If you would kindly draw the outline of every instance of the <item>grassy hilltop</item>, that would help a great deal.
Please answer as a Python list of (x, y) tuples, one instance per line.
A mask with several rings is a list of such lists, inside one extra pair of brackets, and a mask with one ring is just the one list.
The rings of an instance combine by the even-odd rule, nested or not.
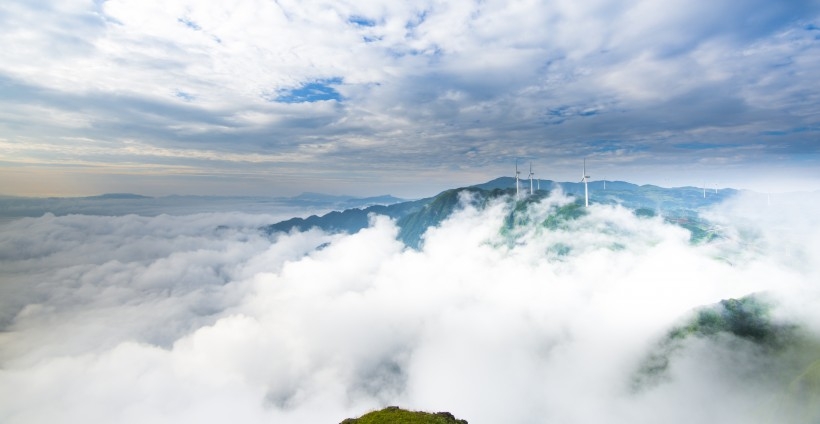
[(345, 420), (340, 424), (468, 424), (467, 420), (456, 419), (453, 415), (448, 412), (431, 413), (418, 411), (410, 411), (391, 406), (378, 411), (374, 411), (355, 419), (351, 418)]

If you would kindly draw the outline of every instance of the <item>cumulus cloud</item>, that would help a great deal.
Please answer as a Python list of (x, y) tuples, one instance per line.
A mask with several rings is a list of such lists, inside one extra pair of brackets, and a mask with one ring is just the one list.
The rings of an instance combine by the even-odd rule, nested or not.
[[(660, 6), (650, 1), (605, 2), (457, 1), (444, 4), (427, 1), (396, 5), (389, 2), (268, 2), (245, 0), (230, 5), (188, 0), (33, 3), (14, 0), (0, 6), (1, 40), (9, 48), (0, 53), (0, 79), (5, 95), (0, 107), (5, 134), (19, 144), (48, 144), (65, 148), (64, 156), (41, 155), (88, 169), (116, 162), (144, 165), (180, 185), (187, 184), (171, 164), (184, 164), (201, 173), (236, 177), (237, 170), (269, 176), (271, 162), (291, 177), (302, 174), (279, 157), (310, 167), (312, 176), (336, 181), (344, 174), (367, 178), (366, 172), (426, 169), (440, 181), (452, 177), (452, 168), (461, 167), (492, 176), (515, 156), (550, 157), (561, 170), (568, 159), (590, 154), (614, 163), (613, 150), (596, 143), (608, 140), (638, 164), (644, 151), (655, 153), (657, 162), (673, 168), (703, 155), (669, 146), (692, 139), (734, 147), (715, 153), (738, 164), (738, 174), (786, 150), (786, 163), (796, 152), (817, 154), (806, 136), (815, 132), (818, 2), (673, 1)], [(93, 155), (72, 141), (72, 137), (86, 137), (108, 147), (104, 155)], [(41, 154), (13, 154), (6, 159), (16, 164), (38, 164)], [(257, 193), (270, 182), (243, 182), (233, 187)], [(331, 92), (329, 96), (288, 96), (308, 87)], [(147, 147), (138, 153), (121, 151), (129, 139)], [(752, 151), (737, 148), (751, 142), (760, 148)], [(259, 154), (263, 161), (248, 160), (248, 154)]]
[[(711, 212), (724, 237), (715, 242), (693, 246), (686, 231), (659, 218), (639, 218), (622, 208), (594, 204), (584, 216), (545, 227), (536, 224), (572, 201), (557, 192), (518, 215), (518, 226), (508, 227), (509, 204), (500, 200), (480, 210), (468, 205), (425, 236), (421, 250), (408, 249), (398, 241), (395, 222), (374, 216), (370, 227), (354, 235), (330, 235), (315, 231), (264, 236), (257, 230), (266, 217), (240, 214), (140, 217), (43, 216), (2, 224), (0, 288), (0, 386), (2, 422), (14, 423), (49, 422), (277, 422), (300, 423), (336, 422), (380, 406), (396, 404), (415, 409), (448, 410), (475, 423), (512, 422), (756, 422), (760, 396), (772, 398), (776, 389), (743, 374), (755, 352), (696, 339), (673, 360), (670, 381), (641, 393), (629, 391), (632, 374), (659, 339), (694, 307), (765, 290), (779, 298), (778, 318), (800, 323), (816, 334), (818, 241), (816, 219), (793, 207), (760, 208), (752, 195)], [(817, 199), (795, 199), (802, 207), (815, 207)]]

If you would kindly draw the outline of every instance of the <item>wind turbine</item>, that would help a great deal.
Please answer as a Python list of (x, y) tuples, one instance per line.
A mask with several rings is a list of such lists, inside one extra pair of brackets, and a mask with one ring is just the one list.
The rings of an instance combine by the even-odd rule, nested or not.
[(516, 159), (515, 166), (515, 173), (516, 193), (516, 199), (520, 198), (519, 197), (519, 178), (520, 172), (518, 169), (517, 165), (517, 161)]
[(583, 174), (581, 182), (585, 183), (584, 184), (585, 192), (585, 206), (588, 207), (589, 205), (588, 187), (587, 183), (590, 176), (586, 174), (585, 164), (585, 160), (584, 158), (583, 170)]
[(529, 177), (530, 183), (530, 195), (532, 195), (534, 194), (533, 187), (533, 176), (535, 175), (532, 171), (532, 161), (530, 164), (530, 169), (528, 179)]

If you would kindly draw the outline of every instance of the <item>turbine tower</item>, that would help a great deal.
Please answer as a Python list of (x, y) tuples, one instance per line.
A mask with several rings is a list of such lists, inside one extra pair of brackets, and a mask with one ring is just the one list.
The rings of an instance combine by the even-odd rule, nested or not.
[(535, 175), (532, 171), (532, 161), (530, 164), (529, 178), (530, 182), (530, 195), (532, 195), (534, 194), (533, 187), (533, 176)]
[(515, 175), (516, 195), (516, 199), (520, 198), (519, 197), (519, 178), (520, 172), (518, 169), (517, 165), (517, 161), (516, 159), (515, 166)]
[(586, 172), (585, 165), (585, 160), (584, 158), (583, 169), (583, 176), (581, 182), (585, 183), (584, 184), (585, 192), (585, 207), (589, 206), (588, 185), (587, 183), (590, 177)]

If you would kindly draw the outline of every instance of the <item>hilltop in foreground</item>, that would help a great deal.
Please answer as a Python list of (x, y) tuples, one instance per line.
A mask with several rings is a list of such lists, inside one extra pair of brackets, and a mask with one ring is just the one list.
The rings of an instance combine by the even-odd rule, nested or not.
[(381, 410), (368, 413), (357, 419), (347, 419), (341, 422), (341, 424), (468, 424), (467, 420), (457, 419), (450, 413), (446, 412), (431, 413), (416, 411), (409, 411), (393, 406)]

